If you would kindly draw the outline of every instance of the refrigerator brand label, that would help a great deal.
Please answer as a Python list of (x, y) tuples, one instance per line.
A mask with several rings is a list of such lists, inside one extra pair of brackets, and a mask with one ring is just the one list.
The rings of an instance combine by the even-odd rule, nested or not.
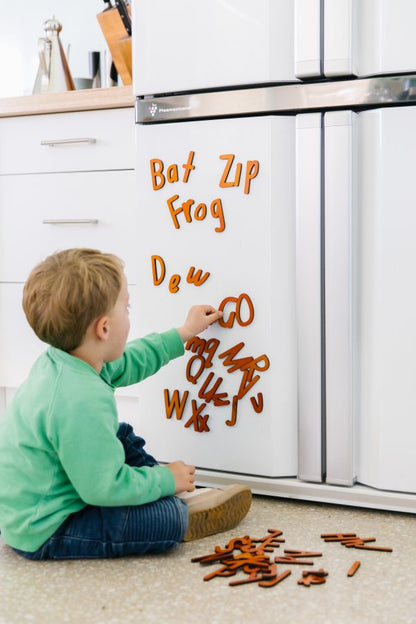
[(191, 111), (191, 106), (164, 107), (162, 107), (154, 102), (153, 102), (147, 106), (147, 110), (150, 116), (153, 118), (159, 113), (172, 113), (184, 111)]

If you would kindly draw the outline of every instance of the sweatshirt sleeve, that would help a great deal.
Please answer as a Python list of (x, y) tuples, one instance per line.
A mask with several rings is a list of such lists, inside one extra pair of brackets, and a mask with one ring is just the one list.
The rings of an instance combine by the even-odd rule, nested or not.
[[(171, 471), (165, 466), (158, 465), (150, 467), (133, 467), (126, 464), (124, 447), (116, 435), (118, 423), (114, 413), (112, 392), (108, 387), (98, 396), (93, 392), (88, 397), (81, 387), (76, 397), (66, 397), (65, 413), (67, 417), (55, 419), (50, 429), (50, 435), (66, 475), (81, 499), (87, 504), (99, 506), (119, 506), (145, 504), (173, 494), (175, 490), (175, 483)], [(67, 405), (72, 399), (73, 405)]]
[(177, 329), (172, 329), (160, 334), (154, 333), (130, 342), (126, 346), (123, 356), (116, 361), (106, 364), (101, 372), (101, 377), (108, 383), (115, 387), (129, 385), (137, 383), (154, 374), (171, 360), (179, 357), (184, 354), (184, 346)]

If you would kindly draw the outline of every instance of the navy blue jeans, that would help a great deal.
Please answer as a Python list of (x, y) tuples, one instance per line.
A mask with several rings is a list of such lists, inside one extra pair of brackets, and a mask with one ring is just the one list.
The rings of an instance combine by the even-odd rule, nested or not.
[[(109, 507), (87, 506), (78, 512), (71, 514), (52, 536), (34, 553), (14, 550), (31, 560), (112, 558), (135, 554), (158, 553), (171, 549), (184, 539), (188, 523), (188, 512), (186, 503), (174, 496), (169, 496), (148, 504), (135, 506)], [(156, 460), (144, 450), (145, 441), (134, 434), (132, 427), (125, 423), (121, 423), (117, 435), (125, 449), (126, 463), (132, 466), (151, 466), (157, 464)]]

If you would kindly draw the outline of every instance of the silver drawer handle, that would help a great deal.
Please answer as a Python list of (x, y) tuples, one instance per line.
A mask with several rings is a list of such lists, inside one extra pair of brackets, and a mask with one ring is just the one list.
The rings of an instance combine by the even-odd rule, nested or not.
[(96, 138), (71, 138), (67, 139), (45, 140), (39, 142), (43, 146), (48, 146), (63, 145), (70, 144), (87, 143), (92, 144), (96, 143)]
[(99, 220), (97, 219), (45, 219), (41, 222), (44, 224), (58, 225), (67, 224), (98, 224)]

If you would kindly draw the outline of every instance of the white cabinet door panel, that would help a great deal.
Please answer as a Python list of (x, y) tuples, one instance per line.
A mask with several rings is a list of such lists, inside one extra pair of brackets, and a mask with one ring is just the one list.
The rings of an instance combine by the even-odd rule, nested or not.
[(0, 281), (24, 282), (33, 266), (49, 254), (57, 250), (72, 247), (91, 247), (118, 254), (126, 263), (126, 273), (130, 283), (135, 283), (137, 272), (136, 252), (137, 210), (134, 205), (135, 180), (134, 171), (86, 172), (48, 175), (2, 176), (0, 180)]
[(134, 168), (134, 108), (125, 109), (82, 111), (82, 112), (13, 117), (0, 119), (0, 174), (106, 170)]

